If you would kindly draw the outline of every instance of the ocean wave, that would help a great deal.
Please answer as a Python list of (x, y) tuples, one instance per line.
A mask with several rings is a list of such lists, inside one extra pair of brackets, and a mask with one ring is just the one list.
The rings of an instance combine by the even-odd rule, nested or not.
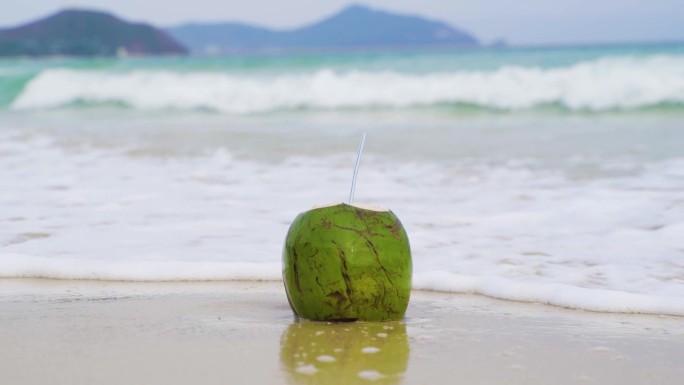
[(416, 74), (387, 71), (372, 71), (358, 70), (345, 72), (323, 69), (308, 73), (292, 73), (276, 75), (264, 75), (212, 72), (182, 72), (166, 70), (138, 70), (123, 72), (100, 70), (46, 69), (33, 78), (13, 101), (10, 107), (16, 110), (55, 108), (72, 105), (115, 104), (141, 110), (210, 110), (232, 114), (244, 114), (296, 109), (399, 108), (452, 104), (463, 104), (503, 110), (522, 110), (548, 105), (558, 105), (570, 111), (598, 111), (639, 109), (662, 105), (684, 105), (684, 56), (662, 55), (646, 57), (610, 57), (577, 63), (568, 67), (549, 68), (506, 66), (493, 71), (459, 71)]

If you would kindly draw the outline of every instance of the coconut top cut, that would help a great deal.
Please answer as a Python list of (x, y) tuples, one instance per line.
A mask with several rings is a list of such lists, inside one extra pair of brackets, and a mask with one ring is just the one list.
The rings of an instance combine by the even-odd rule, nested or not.
[(336, 206), (345, 204), (351, 206), (365, 210), (371, 211), (384, 212), (389, 212), (390, 210), (384, 207), (367, 204), (353, 203), (350, 204), (342, 202), (333, 202), (331, 203), (318, 205), (314, 205), (311, 209), (317, 209)]

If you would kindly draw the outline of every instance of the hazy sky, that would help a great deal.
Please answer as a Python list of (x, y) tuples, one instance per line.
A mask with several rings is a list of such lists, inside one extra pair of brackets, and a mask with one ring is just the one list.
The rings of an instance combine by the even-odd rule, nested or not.
[[(368, 0), (360, 2), (377, 8), (421, 15), (442, 20), (473, 33), (485, 43), (501, 37), (517, 44), (586, 43), (668, 40), (684, 40), (684, 0)], [(13, 26), (48, 14), (65, 7), (83, 7), (108, 10), (128, 20), (145, 21), (160, 26), (167, 26), (189, 21), (243, 21), (278, 28), (295, 27), (315, 21), (337, 11), (352, 2), (345, 0), (195, 0), (187, 1), (159, 0), (0, 0), (0, 26)]]

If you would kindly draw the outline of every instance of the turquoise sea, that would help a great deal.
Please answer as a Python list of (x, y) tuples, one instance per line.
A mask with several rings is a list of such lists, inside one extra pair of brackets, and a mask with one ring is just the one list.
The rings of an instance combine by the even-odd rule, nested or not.
[(280, 251), (290, 220), (313, 205), (346, 199), (360, 133), (369, 133), (356, 192), (358, 202), (390, 207), (402, 220), (411, 238), (414, 258), (414, 288), (475, 294), (599, 311), (684, 314), (684, 45), (625, 46), (485, 49), (450, 51), (358, 52), (281, 55), (91, 59), (0, 60), (0, 277), (126, 280), (189, 280), (280, 279)]
[[(108, 104), (135, 109), (202, 110), (238, 114), (296, 110), (355, 108), (359, 109), (438, 106), (454, 108), (459, 106), (502, 111), (549, 107), (577, 112), (643, 109), (661, 107), (676, 109), (682, 102), (677, 86), (666, 81), (678, 73), (684, 53), (684, 45), (648, 45), (569, 48), (485, 49), (452, 51), (233, 56), (229, 57), (177, 57), (126, 59), (79, 59), (57, 58), (42, 60), (0, 60), (0, 105), (5, 109), (34, 109)], [(145, 86), (166, 85), (165, 90), (185, 91), (180, 95), (155, 94)], [(70, 80), (79, 80), (79, 89), (51, 89)], [(89, 88), (94, 82), (100, 84), (98, 91)], [(526, 93), (520, 93), (518, 87), (525, 87)], [(372, 88), (384, 83), (385, 89)]]

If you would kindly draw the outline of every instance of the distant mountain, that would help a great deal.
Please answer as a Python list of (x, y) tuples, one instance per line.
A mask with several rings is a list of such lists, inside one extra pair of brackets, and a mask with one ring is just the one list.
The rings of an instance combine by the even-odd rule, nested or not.
[(403, 15), (377, 10), (355, 4), (330, 17), (314, 24), (293, 30), (280, 31), (237, 23), (187, 24), (171, 28), (167, 30), (172, 36), (195, 52), (227, 52), (251, 50), (268, 50), (311, 49), (315, 48), (330, 49), (389, 47), (457, 46), (466, 47), (478, 46), (478, 41), (470, 34), (444, 23), (415, 16)]
[(10, 29), (0, 29), (0, 56), (51, 56), (56, 55), (79, 56), (108, 56), (125, 54), (142, 55), (173, 54), (186, 54), (187, 50), (166, 33), (147, 24), (129, 23), (107, 13), (87, 10), (64, 10), (44, 19)]
[(243, 51), (258, 50), (277, 46), (276, 42), (280, 40), (280, 33), (271, 30), (240, 23), (220, 23), (206, 24), (191, 23), (168, 29), (167, 32), (177, 40), (181, 42), (192, 51), (199, 52), (220, 52)]

